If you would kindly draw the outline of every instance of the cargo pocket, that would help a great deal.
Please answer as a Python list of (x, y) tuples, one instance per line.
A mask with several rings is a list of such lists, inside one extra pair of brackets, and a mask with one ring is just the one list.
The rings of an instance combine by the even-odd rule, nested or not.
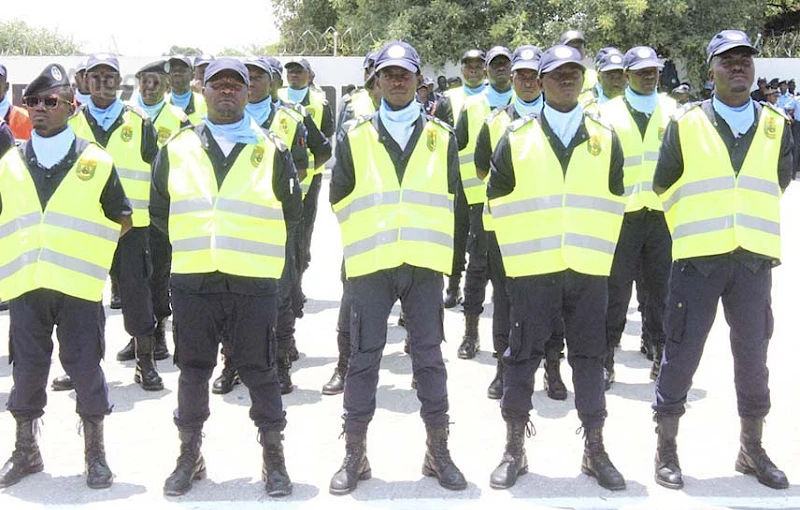
[(173, 365), (179, 365), (179, 358), (180, 344), (179, 340), (178, 327), (174, 319), (173, 318), (172, 327), (172, 331), (174, 348), (173, 355)]
[(270, 327), (267, 333), (266, 358), (266, 367), (272, 367), (275, 363), (277, 359), (277, 337), (276, 332), (274, 327)]
[(532, 348), (532, 343), (531, 339), (525, 336), (530, 336), (530, 326), (521, 321), (517, 320), (512, 325), (509, 337), (509, 342), (510, 358), (520, 362), (531, 358)]
[(444, 307), (440, 305), (439, 312), (438, 323), (439, 335), (441, 342), (446, 342), (444, 327)]
[(105, 353), (105, 323), (106, 321), (104, 309), (102, 303), (98, 303), (97, 310), (98, 317), (97, 324), (97, 330), (99, 353), (99, 359), (103, 360)]
[(153, 266), (151, 253), (149, 248), (145, 247), (142, 251), (141, 255), (143, 259), (142, 262), (143, 278), (148, 279), (152, 276), (153, 272)]
[(666, 340), (675, 343), (681, 343), (685, 334), (687, 311), (687, 302), (680, 300), (669, 306), (666, 311), (665, 318)]
[(368, 352), (362, 350), (361, 319), (359, 313), (353, 310), (351, 313), (350, 322), (350, 332), (351, 352)]

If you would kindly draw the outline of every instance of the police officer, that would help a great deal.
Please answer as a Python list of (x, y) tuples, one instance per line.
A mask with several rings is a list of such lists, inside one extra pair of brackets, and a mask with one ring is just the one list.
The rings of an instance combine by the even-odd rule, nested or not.
[(55, 326), (61, 364), (73, 380), (77, 396), (76, 410), (81, 418), (85, 443), (86, 483), (91, 488), (110, 488), (113, 478), (105, 457), (103, 426), (105, 416), (111, 412), (106, 381), (100, 363), (103, 354), (105, 318), (101, 301), (103, 290), (118, 238), (128, 235), (131, 225), (131, 210), (110, 155), (96, 145), (76, 136), (67, 122), (74, 110), (72, 89), (65, 68), (52, 63), (26, 87), (23, 100), (29, 111), (34, 128), (32, 140), (7, 153), (0, 163), (0, 297), (10, 300), (10, 333), (13, 385), (7, 406), (16, 421), (16, 445), (13, 454), (0, 471), (0, 488), (14, 485), (27, 475), (44, 470), (36, 438), (37, 421), (44, 413), (47, 380), (53, 346), (52, 335)]
[(513, 95), (511, 79), (511, 64), (512, 54), (509, 49), (501, 46), (495, 46), (487, 52), (485, 65), (489, 83), (483, 92), (467, 99), (455, 127), (455, 131), (459, 146), (459, 155), (462, 190), (458, 197), (462, 207), (465, 201), (468, 207), (470, 224), (467, 251), (470, 255), (466, 271), (465, 294), (463, 305), (465, 320), (465, 333), (458, 349), (458, 357), (462, 359), (473, 359), (480, 348), (478, 329), (480, 315), (483, 311), (486, 285), (488, 281), (488, 269), (486, 239), (482, 219), (485, 194), (485, 182), (477, 176), (474, 161), (475, 142), (486, 117), (495, 109), (505, 107), (511, 103)]
[[(157, 134), (157, 144), (161, 147), (171, 135), (183, 127), (190, 125), (187, 115), (178, 107), (166, 102), (165, 95), (169, 87), (168, 77), (169, 63), (164, 59), (145, 64), (135, 75), (139, 82), (139, 94), (134, 105), (142, 110), (152, 122)], [(154, 360), (163, 360), (169, 356), (166, 343), (166, 322), (171, 313), (169, 301), (169, 268), (171, 249), (168, 239), (156, 228), (150, 225), (149, 230), (150, 249), (153, 262), (153, 273), (149, 280), (154, 313), (156, 318)], [(134, 342), (132, 338), (128, 345), (117, 354), (117, 360), (122, 362), (135, 359)]]
[(364, 115), (368, 115), (374, 112), (380, 104), (380, 97), (375, 97), (374, 62), (375, 52), (369, 52), (365, 57), (362, 65), (363, 69), (364, 86), (358, 88), (352, 92), (342, 97), (340, 110), (337, 123), (337, 130), (341, 132), (345, 123), (357, 117)]
[(422, 474), (436, 477), (443, 487), (453, 490), (464, 490), (468, 484), (451, 459), (448, 448), (448, 405), (445, 368), (440, 347), (443, 338), (442, 275), (452, 265), (453, 199), (458, 186), (457, 149), (453, 134), (445, 124), (422, 113), (414, 98), (417, 87), (422, 80), (420, 59), (415, 49), (406, 43), (390, 41), (376, 56), (377, 83), (384, 95), (379, 111), (371, 117), (362, 118), (338, 137), (336, 160), (331, 182), (330, 199), (340, 223), (347, 276), (352, 292), (351, 351), (344, 392), (346, 454), (340, 470), (331, 478), (330, 489), (331, 494), (345, 494), (354, 490), (358, 482), (372, 476), (366, 453), (366, 432), (375, 410), (375, 396), (382, 352), (386, 342), (386, 324), (393, 304), (400, 298), (409, 331), (410, 349), (427, 436), (427, 448)]
[(653, 356), (650, 378), (655, 381), (659, 371), (664, 342), (664, 335), (662, 319), (668, 287), (669, 270), (671, 263), (671, 238), (664, 218), (662, 202), (652, 189), (653, 176), (663, 133), (677, 106), (674, 100), (657, 92), (660, 71), (663, 67), (654, 49), (647, 46), (636, 46), (627, 51), (622, 62), (628, 83), (623, 95), (599, 106), (604, 121), (612, 125), (620, 139), (625, 155), (625, 186), (631, 189), (608, 283), (606, 385), (614, 381), (614, 351), (623, 334), (634, 278), (641, 278), (645, 297), (642, 324), (644, 330), (643, 335), (650, 343)]
[(202, 54), (195, 57), (193, 61), (193, 77), (190, 86), (191, 90), (196, 93), (202, 95), (203, 83), (205, 69), (215, 58), (215, 56), (210, 54)]
[(525, 431), (532, 405), (533, 376), (544, 353), (544, 345), (556, 326), (556, 322), (563, 316), (576, 395), (575, 402), (586, 440), (581, 472), (596, 478), (600, 485), (611, 490), (625, 489), (625, 482), (604, 451), (602, 432), (606, 411), (603, 387), (603, 359), (605, 351), (605, 318), (607, 282), (624, 209), (623, 154), (619, 141), (611, 129), (586, 115), (577, 102), (585, 68), (578, 50), (559, 44), (544, 52), (539, 63), (539, 80), (545, 96), (545, 104), (540, 117), (529, 115), (512, 123), (499, 142), (492, 158), (492, 168), (487, 191), (493, 222), (507, 277), (506, 283), (511, 304), (511, 329), (508, 348), (504, 354), (504, 390), (501, 402), (502, 415), (507, 425), (507, 443), (502, 461), (489, 480), (493, 488), (509, 488), (515, 484), (518, 476), (528, 471), (524, 447)]
[[(126, 331), (134, 338), (136, 363), (135, 380), (145, 391), (157, 391), (163, 389), (163, 381), (156, 371), (153, 357), (156, 339), (156, 323), (149, 280), (152, 273), (152, 263), (150, 250), (148, 202), (151, 173), (150, 163), (158, 150), (156, 134), (151, 121), (142, 110), (124, 104), (116, 95), (121, 81), (119, 63), (116, 57), (104, 53), (90, 56), (87, 65), (87, 78), (91, 94), (90, 101), (71, 117), (69, 123), (76, 135), (97, 143), (111, 154), (127, 196), (133, 207), (133, 229), (121, 239), (115, 255), (112, 271), (118, 277), (123, 305), (123, 319)], [(62, 389), (69, 386), (68, 382), (56, 380), (53, 387)], [(162, 335), (162, 349), (166, 352), (166, 345)]]
[[(444, 95), (443, 99), (436, 111), (436, 117), (451, 126), (455, 126), (459, 118), (467, 98), (482, 93), (486, 87), (485, 53), (478, 49), (472, 49), (465, 52), (461, 59), (461, 73), (463, 77), (463, 85), (449, 90)], [(466, 266), (466, 250), (470, 224), (469, 207), (465, 200), (456, 200), (455, 213), (454, 258), (449, 276), (444, 304), (445, 308), (453, 308), (463, 301), (462, 292), (460, 288), (461, 278)]]
[(627, 83), (623, 70), (623, 62), (624, 56), (616, 47), (605, 47), (598, 51), (595, 58), (595, 66), (598, 77), (598, 83), (593, 87), (584, 91), (579, 99), (585, 110), (588, 109), (595, 111), (596, 107), (609, 101), (623, 94)]
[(88, 103), (90, 96), (88, 85), (86, 81), (86, 69), (87, 59), (83, 58), (78, 64), (76, 68), (74, 77), (75, 83), (75, 90), (74, 88), (76, 106), (79, 106)]
[(169, 103), (177, 106), (183, 110), (192, 124), (200, 123), (207, 110), (205, 103), (202, 93), (191, 91), (190, 84), (193, 77), (192, 62), (190, 58), (185, 56), (177, 55), (169, 58), (169, 78), (170, 90)]
[(754, 474), (760, 483), (779, 490), (790, 487), (786, 475), (775, 466), (761, 446), (763, 421), (770, 408), (767, 361), (768, 344), (774, 328), (771, 306), (771, 269), (780, 262), (780, 196), (790, 182), (793, 168), (793, 142), (787, 118), (772, 106), (753, 102), (749, 94), (754, 80), (753, 55), (757, 53), (745, 33), (735, 30), (723, 30), (714, 36), (707, 47), (708, 64), (715, 90), (713, 98), (690, 106), (666, 128), (655, 173), (654, 189), (662, 198), (666, 218), (672, 237), (672, 265), (665, 317), (666, 342), (660, 373), (656, 383), (655, 418), (658, 437), (655, 465), (656, 483), (677, 490), (684, 485), (676, 445), (679, 420), (685, 411), (686, 398), (717, 310), (720, 297), (730, 329), (738, 410), (741, 423), (741, 448), (734, 468), (741, 473)]
[(6, 122), (13, 134), (16, 140), (22, 141), (30, 139), (32, 127), (27, 111), (20, 107), (14, 106), (11, 102), (11, 98), (8, 93), (9, 88), (7, 68), (0, 63), (0, 118)]
[[(251, 417), (258, 428), (264, 461), (262, 472), (268, 496), (286, 496), (293, 488), (285, 467), (281, 433), (286, 424), (275, 365), (274, 328), (277, 310), (276, 296), (284, 262), (286, 234), (285, 217), (296, 222), (300, 214), (300, 196), (289, 151), (276, 135), (260, 129), (245, 111), (250, 83), (247, 68), (236, 59), (218, 58), (206, 68), (204, 94), (208, 107), (207, 121), (178, 133), (162, 148), (155, 162), (150, 208), (154, 224), (168, 233), (173, 249), (171, 282), (177, 362), (180, 371), (177, 408), (174, 418), (182, 443), (175, 470), (164, 483), (165, 495), (182, 495), (191, 489), (193, 480), (205, 477), (205, 463), (200, 451), (203, 425), (209, 415), (208, 386), (216, 360), (221, 331), (226, 351), (251, 395)], [(209, 220), (215, 227), (208, 231)]]
[[(586, 40), (582, 32), (575, 30), (568, 30), (561, 35), (560, 44), (572, 47), (578, 50), (582, 60), (586, 58)], [(598, 78), (597, 72), (594, 70), (586, 68), (582, 90), (585, 91), (591, 89), (597, 84)]]

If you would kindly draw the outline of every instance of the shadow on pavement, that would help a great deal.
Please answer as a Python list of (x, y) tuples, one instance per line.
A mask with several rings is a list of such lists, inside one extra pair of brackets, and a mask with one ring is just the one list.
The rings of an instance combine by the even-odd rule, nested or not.
[(394, 374), (405, 375), (409, 375), (409, 385), (410, 383), (410, 378), (412, 371), (412, 366), (411, 357), (401, 351), (402, 352), (393, 352), (383, 355), (381, 363), (381, 369), (385, 369)]
[[(684, 468), (684, 485), (683, 492), (692, 497), (714, 497), (736, 495), (746, 495), (752, 498), (762, 497), (766, 498), (780, 496), (799, 489), (800, 485), (794, 484), (787, 490), (775, 490), (760, 484), (754, 476), (736, 474), (735, 476), (701, 479), (687, 476)], [(731, 469), (733, 469), (734, 453), (732, 451), (731, 462)]]
[(10, 393), (0, 392), (0, 414), (7, 412), (8, 412), (6, 405), (7, 401), (8, 403), (9, 394)]
[(641, 497), (649, 495), (647, 487), (635, 481), (627, 480), (627, 489), (622, 491), (609, 491), (597, 485), (595, 479), (586, 475), (580, 474), (570, 478), (555, 478), (547, 477), (534, 473), (528, 473), (518, 479), (516, 485), (508, 490), (515, 498), (558, 498), (568, 494), (571, 498), (580, 497), (599, 497), (612, 502), (617, 494), (621, 498)]
[[(113, 412), (117, 413), (130, 411), (135, 407), (138, 402), (167, 398), (173, 391), (167, 388), (159, 391), (145, 391), (137, 384), (133, 382), (133, 371), (131, 371), (129, 383), (125, 384), (119, 381), (108, 381), (109, 393), (109, 399), (113, 407)], [(76, 399), (76, 394), (74, 390), (69, 392), (69, 397), (74, 400)]]
[[(73, 505), (77, 498), (81, 504), (106, 501), (123, 500), (135, 495), (147, 492), (146, 487), (142, 485), (126, 483), (114, 483), (111, 488), (107, 489), (94, 490), (87, 487), (85, 481), (85, 476), (81, 474), (54, 477), (46, 473), (41, 473), (29, 476), (17, 485), (4, 489), (3, 493), (30, 503)], [(41, 490), (44, 486), (47, 490)]]
[(283, 402), (285, 406), (300, 406), (314, 404), (322, 400), (322, 395), (320, 390), (322, 383), (321, 383), (319, 388), (309, 389), (311, 388), (299, 388), (296, 385), (292, 393), (282, 396)]
[(210, 478), (194, 482), (192, 489), (187, 495), (176, 497), (165, 497), (166, 501), (179, 502), (239, 501), (260, 501), (265, 503), (274, 502), (307, 501), (316, 497), (319, 493), (319, 489), (311, 485), (294, 483), (292, 495), (284, 498), (271, 498), (265, 493), (263, 480), (254, 481), (250, 478), (241, 478), (218, 482)]
[(326, 357), (322, 356), (310, 357), (301, 352), (299, 360), (292, 363), (292, 373), (298, 370), (306, 368), (311, 368), (330, 365), (333, 369), (334, 364), (339, 361), (337, 357)]
[(410, 377), (407, 387), (396, 387), (393, 385), (379, 385), (376, 398), (376, 407), (382, 409), (392, 412), (403, 414), (411, 414), (419, 412), (420, 404), (417, 398), (416, 391), (410, 388)]
[(359, 482), (358, 487), (350, 496), (356, 501), (374, 501), (398, 499), (445, 499), (454, 501), (479, 499), (481, 495), (481, 489), (469, 481), (467, 489), (462, 491), (450, 491), (440, 486), (435, 478), (427, 477), (422, 477), (417, 480), (400, 481), (388, 482), (379, 478), (373, 478), (369, 480)]
[(533, 412), (542, 418), (551, 419), (557, 419), (565, 417), (570, 411), (574, 410), (574, 393), (568, 390), (567, 399), (563, 401), (558, 401), (550, 399), (547, 395), (546, 390), (534, 391), (534, 407)]
[(338, 309), (340, 305), (340, 301), (322, 300), (316, 300), (309, 297), (304, 305), (303, 310), (304, 314), (313, 314), (321, 312), (330, 309)]

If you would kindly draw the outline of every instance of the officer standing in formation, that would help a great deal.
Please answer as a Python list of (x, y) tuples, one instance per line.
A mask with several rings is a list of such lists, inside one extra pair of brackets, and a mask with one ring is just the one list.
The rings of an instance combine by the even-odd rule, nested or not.
[(452, 132), (444, 123), (423, 114), (414, 99), (417, 87), (422, 80), (420, 59), (415, 49), (406, 43), (392, 41), (381, 49), (375, 59), (377, 86), (384, 92), (381, 106), (373, 116), (361, 118), (338, 135), (336, 159), (331, 181), (330, 199), (340, 224), (347, 277), (352, 291), (351, 342), (352, 348), (344, 388), (344, 433), (346, 440), (346, 454), (341, 467), (331, 480), (330, 493), (347, 494), (355, 489), (359, 481), (371, 477), (371, 469), (366, 456), (366, 433), (376, 407), (375, 398), (383, 349), (386, 343), (387, 321), (393, 304), (400, 299), (409, 333), (410, 354), (427, 435), (427, 448), (422, 474), (436, 477), (442, 487), (460, 491), (467, 487), (466, 480), (450, 458), (448, 447), (448, 401), (446, 383), (447, 376), (441, 350), (443, 335), (442, 274), (451, 268), (453, 252), (453, 199), (458, 187), (457, 146)]
[(198, 56), (194, 57), (193, 64), (193, 76), (190, 85), (190, 89), (201, 97), (202, 96), (202, 92), (204, 80), (204, 73), (206, 68), (215, 58), (215, 56), (210, 54), (203, 54)]
[(105, 317), (101, 299), (118, 238), (130, 235), (132, 210), (116, 172), (112, 156), (95, 144), (76, 136), (67, 121), (74, 111), (72, 90), (65, 68), (52, 63), (26, 87), (23, 99), (33, 122), (32, 140), (7, 152), (0, 162), (0, 295), (10, 301), (10, 338), (13, 384), (7, 406), (16, 421), (16, 445), (11, 457), (0, 470), (0, 488), (14, 485), (27, 475), (42, 471), (44, 466), (37, 442), (38, 421), (44, 413), (47, 380), (53, 347), (52, 334), (55, 326), (61, 364), (73, 381), (77, 396), (76, 410), (81, 419), (85, 443), (86, 484), (91, 488), (110, 488), (113, 477), (105, 458), (103, 418), (111, 412), (106, 381), (100, 362), (103, 355)]
[(364, 86), (358, 88), (349, 94), (342, 97), (340, 110), (337, 123), (337, 129), (341, 130), (346, 122), (363, 115), (368, 115), (374, 112), (380, 104), (380, 97), (375, 96), (374, 64), (375, 52), (370, 52), (365, 57), (362, 65), (363, 71)]
[(487, 191), (493, 222), (508, 279), (506, 283), (511, 304), (511, 328), (508, 348), (504, 354), (504, 389), (501, 403), (502, 415), (507, 425), (507, 442), (502, 461), (492, 474), (489, 483), (496, 488), (510, 488), (528, 469), (524, 446), (533, 390), (533, 375), (544, 353), (544, 345), (563, 316), (576, 395), (575, 403), (584, 432), (585, 447), (581, 470), (609, 490), (624, 490), (626, 482), (610, 461), (603, 444), (602, 430), (607, 413), (603, 387), (603, 361), (605, 353), (605, 321), (608, 277), (624, 211), (623, 152), (615, 132), (584, 113), (578, 102), (585, 69), (580, 53), (570, 46), (557, 45), (544, 52), (539, 62), (539, 81), (546, 100), (541, 116), (527, 116), (512, 123), (499, 142), (492, 158), (492, 168)]
[(154, 225), (169, 234), (173, 249), (171, 284), (177, 364), (180, 369), (177, 409), (174, 416), (182, 445), (175, 469), (164, 483), (165, 495), (182, 495), (191, 489), (193, 480), (204, 478), (207, 467), (200, 451), (203, 425), (210, 413), (208, 384), (215, 366), (220, 338), (252, 400), (250, 415), (259, 431), (259, 441), (263, 447), (263, 478), (268, 496), (290, 495), (293, 487), (286, 471), (281, 436), (286, 424), (276, 367), (274, 330), (277, 312), (278, 279), (283, 271), (286, 242), (286, 221), (299, 221), (301, 210), (299, 189), (289, 151), (276, 135), (260, 128), (245, 111), (249, 93), (249, 73), (244, 64), (232, 58), (218, 58), (206, 67), (204, 93), (209, 112), (205, 122), (179, 132), (160, 151), (154, 166), (150, 208)]
[(658, 437), (655, 465), (655, 481), (668, 488), (679, 489), (684, 485), (677, 453), (676, 436), (691, 384), (721, 298), (730, 333), (738, 411), (741, 422), (741, 446), (735, 467), (738, 472), (755, 475), (760, 483), (779, 490), (790, 486), (785, 474), (772, 463), (761, 445), (764, 420), (770, 409), (767, 361), (768, 344), (774, 330), (771, 303), (771, 269), (780, 263), (780, 197), (788, 185), (797, 162), (793, 160), (793, 141), (788, 119), (775, 107), (753, 101), (749, 95), (754, 79), (753, 55), (758, 53), (744, 33), (737, 30), (723, 30), (712, 39), (707, 48), (709, 72), (714, 84), (714, 97), (689, 107), (667, 126), (654, 176), (654, 191), (660, 195), (672, 239), (672, 263), (665, 319), (666, 342), (659, 376), (656, 382), (655, 418)]
[(590, 109), (597, 111), (594, 107), (607, 102), (623, 94), (624, 93), (627, 82), (623, 72), (623, 55), (616, 47), (605, 47), (598, 51), (595, 57), (595, 68), (598, 78), (597, 84), (593, 87), (583, 92), (579, 99), (585, 110)]
[(205, 116), (207, 109), (203, 95), (199, 92), (193, 91), (190, 87), (193, 76), (192, 62), (188, 57), (175, 55), (168, 60), (169, 66), (169, 78), (170, 90), (169, 103), (177, 106), (183, 110), (192, 124), (196, 124), (202, 121), (202, 117)]

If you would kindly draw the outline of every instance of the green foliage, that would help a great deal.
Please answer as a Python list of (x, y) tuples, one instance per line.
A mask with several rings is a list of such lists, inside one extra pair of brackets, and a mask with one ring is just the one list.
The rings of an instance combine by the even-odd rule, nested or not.
[(32, 27), (17, 19), (6, 21), (0, 21), (0, 54), (9, 55), (45, 55), (50, 56), (81, 55), (81, 47), (69, 37), (60, 34), (56, 31), (43, 28)]
[(202, 54), (203, 52), (200, 48), (188, 47), (173, 45), (164, 56), (182, 55), (189, 56), (197, 56)]

